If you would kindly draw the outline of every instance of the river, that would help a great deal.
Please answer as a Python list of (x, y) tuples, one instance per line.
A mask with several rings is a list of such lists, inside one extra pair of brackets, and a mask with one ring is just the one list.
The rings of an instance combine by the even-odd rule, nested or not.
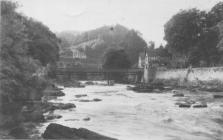
[[(75, 109), (65, 110), (57, 110), (53, 113), (62, 115), (62, 118), (53, 120), (42, 124), (39, 128), (40, 132), (43, 132), (49, 123), (57, 123), (71, 127), (80, 128), (78, 127), (83, 127), (101, 134), (122, 140), (182, 140), (206, 140), (223, 139), (223, 100), (208, 103), (208, 108), (180, 108), (175, 104), (178, 98), (172, 97), (173, 93), (169, 92), (160, 94), (154, 93), (136, 93), (126, 89), (127, 85), (121, 84), (117, 84), (113, 86), (95, 85), (90, 85), (83, 88), (64, 88), (63, 92), (67, 95), (50, 101), (52, 102), (73, 103), (77, 106)], [(79, 99), (94, 99), (95, 97), (103, 100), (99, 102), (80, 102)], [(78, 98), (74, 96), (78, 94), (87, 94), (87, 96)], [(84, 118), (90, 118), (90, 120), (84, 120)], [(211, 96), (206, 94), (203, 96)]]

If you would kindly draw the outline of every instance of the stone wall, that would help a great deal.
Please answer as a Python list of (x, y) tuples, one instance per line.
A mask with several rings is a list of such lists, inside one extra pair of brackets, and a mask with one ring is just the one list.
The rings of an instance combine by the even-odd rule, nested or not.
[(182, 81), (185, 79), (187, 79), (189, 81), (204, 81), (219, 80), (219, 81), (223, 82), (223, 67), (210, 67), (208, 68), (192, 68), (192, 69), (188, 71), (188, 69), (177, 69), (161, 70), (157, 70), (155, 76), (156, 79), (163, 79), (167, 80), (172, 79), (176, 79)]

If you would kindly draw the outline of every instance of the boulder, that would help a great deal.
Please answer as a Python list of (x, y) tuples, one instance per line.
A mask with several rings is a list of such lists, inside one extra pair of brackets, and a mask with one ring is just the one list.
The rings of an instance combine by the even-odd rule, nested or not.
[(55, 89), (48, 89), (44, 90), (44, 95), (49, 96), (65, 96), (65, 95), (61, 90)]
[(97, 102), (102, 101), (102, 99), (96, 98), (92, 99), (94, 100), (84, 99), (79, 100), (79, 102)]
[(78, 94), (74, 96), (77, 98), (86, 97), (88, 95), (86, 94)]
[(57, 90), (56, 89), (54, 96), (65, 96), (65, 93), (61, 92), (63, 91)]
[(83, 99), (79, 100), (79, 102), (91, 102), (91, 100), (86, 99)]
[(179, 93), (180, 92), (176, 90), (172, 90), (172, 93), (177, 94), (175, 93)]
[(85, 82), (86, 85), (94, 85), (94, 82), (90, 81)]
[(169, 86), (164, 86), (164, 90), (171, 90), (173, 88)]
[(86, 121), (90, 121), (90, 117), (87, 117), (82, 120)]
[(184, 97), (184, 94), (182, 93), (177, 93), (173, 94), (173, 97)]
[(195, 103), (193, 106), (193, 108), (207, 108), (207, 104), (205, 103)]
[(79, 119), (67, 119), (64, 121), (79, 121)]
[(179, 107), (182, 108), (190, 108), (191, 106), (191, 104), (185, 103), (179, 103)]
[(70, 128), (59, 124), (53, 123), (52, 123), (48, 125), (45, 131), (42, 135), (43, 138), (48, 139), (69, 139), (86, 140), (115, 140), (115, 139), (104, 136), (89, 130), (84, 128), (80, 128), (78, 129), (74, 128)]
[(56, 108), (54, 109), (62, 109), (60, 110), (65, 109), (76, 108), (75, 104), (69, 103), (63, 104), (65, 103), (55, 103), (52, 105)]
[(131, 88), (132, 90), (139, 93), (143, 93), (152, 92), (154, 88), (152, 87), (154, 86), (142, 84), (138, 84), (140, 85), (136, 85), (136, 86)]
[(81, 137), (77, 136), (73, 129), (68, 127), (53, 123), (52, 123), (48, 125), (45, 131), (42, 135), (43, 138), (48, 139), (75, 139), (79, 140), (80, 138)]
[(223, 92), (223, 88), (219, 86), (204, 86), (199, 89), (203, 91), (214, 92)]
[(64, 87), (68, 87), (81, 88), (85, 87), (85, 85), (84, 85), (79, 82), (74, 82), (70, 83), (66, 83), (65, 82)]
[(212, 96), (214, 97), (213, 98), (217, 99), (218, 98), (223, 98), (223, 95), (217, 94)]
[(96, 98), (94, 98), (93, 101), (96, 102), (102, 101), (102, 99)]
[(173, 119), (169, 117), (167, 117), (163, 119), (163, 122), (168, 123), (174, 122), (173, 121)]
[(62, 116), (60, 115), (55, 114), (51, 113), (53, 114), (49, 113), (51, 114), (45, 115), (45, 119), (48, 120), (50, 120), (62, 118)]
[(52, 111), (58, 109), (62, 110), (65, 109), (76, 108), (76, 105), (71, 103), (65, 103), (67, 104), (61, 103), (46, 103), (42, 105), (42, 111), (45, 112)]
[(116, 139), (105, 136), (102, 135), (97, 133), (84, 128), (78, 128), (80, 129), (76, 129), (75, 133), (84, 140), (118, 140)]

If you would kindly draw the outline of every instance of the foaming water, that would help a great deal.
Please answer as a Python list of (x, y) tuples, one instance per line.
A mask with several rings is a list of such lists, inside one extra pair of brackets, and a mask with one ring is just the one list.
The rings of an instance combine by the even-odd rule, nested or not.
[[(190, 140), (194, 139), (199, 140), (203, 140), (218, 139), (223, 137), (223, 126), (212, 120), (215, 118), (222, 118), (223, 110), (219, 103), (212, 103), (208, 105), (208, 108), (197, 109), (191, 108), (178, 108), (175, 104), (177, 98), (173, 98), (171, 93), (157, 94), (146, 94), (133, 92), (126, 89), (127, 85), (116, 84), (115, 86), (91, 85), (84, 88), (65, 88), (63, 91), (66, 95), (55, 100), (51, 102), (73, 103), (78, 107), (70, 110), (56, 110), (54, 114), (59, 114), (63, 116), (62, 118), (45, 123), (40, 127), (40, 131), (43, 132), (48, 124), (53, 122), (76, 128), (83, 127), (101, 134), (123, 140), (146, 140), (150, 139), (157, 140), (177, 140), (181, 139), (186, 140)], [(91, 100), (95, 98), (102, 99), (100, 102), (79, 102), (80, 99), (87, 99)], [(76, 94), (87, 94), (87, 97), (75, 98)], [(82, 119), (89, 117), (89, 122)]]

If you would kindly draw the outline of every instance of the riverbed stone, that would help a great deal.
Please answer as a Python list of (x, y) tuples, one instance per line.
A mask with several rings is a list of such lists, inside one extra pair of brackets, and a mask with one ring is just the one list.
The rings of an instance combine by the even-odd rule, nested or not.
[(88, 95), (86, 94), (78, 94), (74, 96), (77, 98), (86, 97)]
[(79, 102), (91, 102), (91, 100), (86, 99), (83, 99), (79, 100)]
[(68, 139), (85, 140), (115, 140), (115, 139), (104, 136), (89, 130), (84, 128), (79, 128), (79, 129), (67, 127), (59, 124), (53, 123), (52, 123), (48, 125), (45, 131), (42, 135), (43, 138), (48, 139)]
[(43, 91), (45, 96), (65, 96), (65, 94), (60, 90), (58, 89), (48, 88)]
[(62, 118), (62, 116), (61, 115), (53, 114), (48, 114), (44, 116), (45, 118), (45, 120), (50, 120)]
[(72, 82), (64, 83), (64, 87), (68, 87), (71, 88), (69, 87), (78, 88), (82, 88), (86, 86), (84, 85), (79, 82), (75, 81), (76, 82)]
[(42, 105), (42, 111), (45, 112), (52, 111), (58, 109), (63, 110), (67, 109), (76, 108), (76, 105), (72, 103), (64, 103), (66, 104), (62, 103), (46, 103)]
[(179, 106), (181, 108), (190, 108), (191, 106), (191, 104), (187, 103), (180, 103)]
[(87, 117), (82, 120), (86, 121), (90, 121), (90, 117)]
[(75, 104), (71, 103), (65, 103), (67, 104), (60, 103), (55, 104), (53, 105), (57, 108), (55, 109), (65, 109), (76, 108)]
[(204, 85), (199, 89), (203, 91), (214, 92), (223, 92), (223, 88), (221, 86), (217, 86), (216, 84), (216, 86)]
[(90, 81), (85, 82), (86, 85), (94, 85), (94, 82)]
[(102, 99), (96, 98), (94, 98), (93, 101), (96, 102), (102, 101)]
[(177, 93), (173, 94), (173, 97), (184, 97), (184, 94), (182, 93)]
[(218, 98), (223, 98), (223, 94), (215, 94), (217, 95), (213, 95), (213, 98), (217, 99)]
[(193, 106), (193, 108), (207, 108), (208, 107), (206, 103), (195, 103)]
[(175, 93), (179, 93), (179, 91), (177, 90), (172, 90), (172, 93), (177, 94)]

